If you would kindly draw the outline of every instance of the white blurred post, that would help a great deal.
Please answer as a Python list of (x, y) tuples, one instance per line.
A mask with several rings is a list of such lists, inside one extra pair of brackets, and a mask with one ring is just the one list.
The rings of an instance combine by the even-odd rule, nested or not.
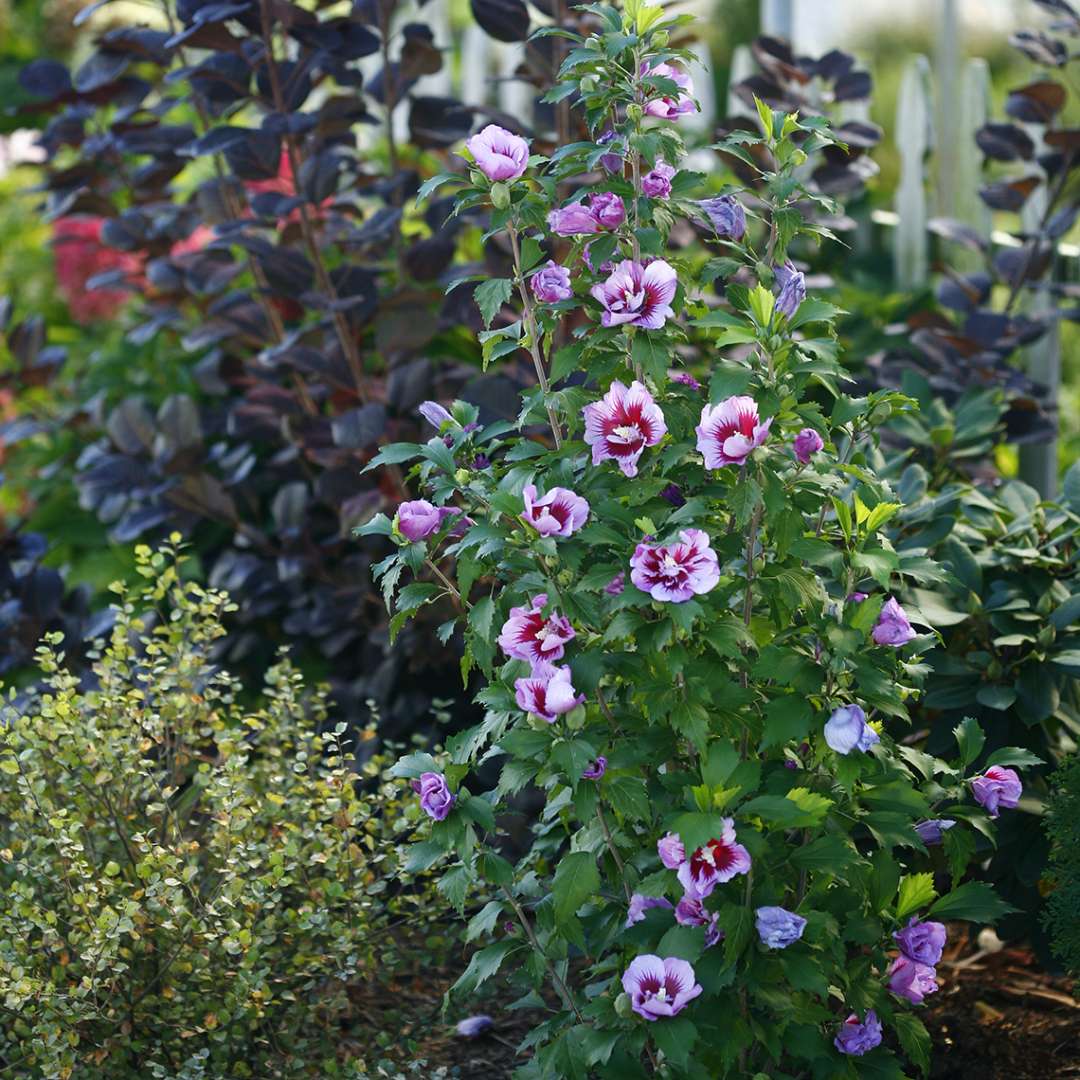
[(753, 117), (756, 113), (752, 106), (743, 101), (733, 90), (736, 85), (756, 72), (756, 65), (751, 49), (748, 45), (740, 45), (733, 51), (727, 98), (727, 117), (748, 116)]
[(525, 127), (531, 127), (533, 120), (533, 104), (534, 88), (523, 80), (515, 77), (515, 72), (523, 62), (525, 46), (520, 43), (506, 44), (502, 43), (497, 46), (497, 55), (499, 66), (498, 105), (501, 110), (518, 121)]
[(794, 48), (795, 12), (795, 0), (761, 0), (761, 7), (760, 24), (762, 33), (788, 41)]
[(490, 48), (491, 40), (478, 25), (470, 21), (463, 38), (460, 61), (461, 67), (461, 100), (468, 105), (478, 105), (487, 104), (491, 95)]
[(940, 0), (940, 19), (936, 43), (934, 80), (936, 91), (935, 127), (938, 136), (935, 148), (936, 197), (935, 202), (936, 213), (942, 216), (957, 217), (960, 151), (959, 142), (968, 135), (967, 129), (962, 128), (961, 75), (961, 35), (958, 0)]
[(927, 198), (925, 182), (926, 157), (933, 141), (930, 64), (925, 56), (915, 55), (909, 61), (902, 78), (897, 106), (896, 137), (900, 160), (900, 177), (895, 200), (895, 208), (899, 219), (894, 240), (894, 272), (897, 288), (904, 290), (916, 289), (924, 285), (928, 278)]

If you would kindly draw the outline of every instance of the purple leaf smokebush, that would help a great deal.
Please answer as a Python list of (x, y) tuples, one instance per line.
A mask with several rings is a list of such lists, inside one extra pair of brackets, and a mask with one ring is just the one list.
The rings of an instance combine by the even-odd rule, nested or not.
[(527, 141), (492, 123), (467, 141), (466, 146), (480, 171), (492, 182), (513, 180), (523, 176), (530, 156)]
[(685, 960), (674, 958), (663, 959), (653, 955), (644, 955), (636, 958), (627, 969), (622, 978), (623, 989), (630, 997), (633, 1011), (649, 1022), (675, 1016), (703, 991), (696, 981), (693, 967)]

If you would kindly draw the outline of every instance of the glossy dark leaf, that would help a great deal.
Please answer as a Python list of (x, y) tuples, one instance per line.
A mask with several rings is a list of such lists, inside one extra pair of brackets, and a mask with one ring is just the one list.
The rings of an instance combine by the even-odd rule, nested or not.
[(1036, 175), (1009, 181), (999, 181), (982, 186), (979, 191), (980, 198), (992, 209), (1019, 211), (1042, 182), (1041, 177)]
[(1055, 67), (1063, 66), (1068, 60), (1068, 51), (1064, 43), (1042, 32), (1029, 30), (1020, 30), (1010, 36), (1010, 43), (1035, 62), (1044, 66)]
[(941, 218), (933, 218), (926, 224), (929, 230), (949, 241), (979, 252), (985, 251), (987, 247), (987, 241), (972, 227), (953, 219)]
[(263, 180), (274, 179), (278, 177), (281, 159), (281, 139), (276, 135), (260, 130), (247, 132), (245, 136), (229, 143), (224, 149), (224, 154), (231, 171), (242, 180)]
[(426, 148), (447, 148), (471, 134), (474, 117), (474, 110), (456, 99), (432, 96), (412, 96), (410, 100), (409, 127), (411, 138), (420, 146)]
[(44, 318), (39, 315), (32, 315), (18, 323), (6, 335), (8, 349), (22, 367), (31, 365), (44, 346), (46, 338), (46, 330)]
[(376, 443), (384, 434), (386, 427), (386, 410), (381, 404), (372, 403), (349, 411), (334, 418), (331, 423), (331, 427), (335, 444), (345, 449), (363, 449)]
[(987, 157), (1001, 161), (1013, 161), (1019, 158), (1030, 160), (1034, 153), (1034, 144), (1030, 136), (1016, 125), (1000, 123), (987, 123), (976, 132), (976, 141), (979, 147)]
[(100, 50), (95, 53), (76, 70), (72, 78), (72, 83), (75, 90), (82, 94), (88, 94), (115, 82), (125, 73), (131, 62), (131, 58), (123, 53)]
[(66, 66), (57, 61), (49, 59), (37, 59), (26, 65), (19, 73), (19, 85), (29, 94), (35, 97), (53, 99), (69, 91), (72, 85), (70, 75)]
[(488, 35), (500, 41), (509, 42), (525, 41), (529, 36), (530, 22), (528, 11), (522, 0), (470, 0), (470, 6), (474, 19)]
[(1065, 105), (1067, 98), (1067, 92), (1061, 84), (1047, 80), (1034, 82), (1011, 92), (1006, 99), (1005, 110), (1007, 114), (1022, 122), (1046, 124), (1052, 121)]

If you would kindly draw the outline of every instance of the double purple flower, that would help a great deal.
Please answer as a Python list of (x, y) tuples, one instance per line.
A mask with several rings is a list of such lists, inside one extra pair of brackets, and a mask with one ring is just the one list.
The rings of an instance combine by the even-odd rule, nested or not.
[(804, 465), (808, 464), (813, 456), (824, 448), (824, 442), (818, 432), (811, 428), (804, 428), (796, 436), (793, 443), (794, 452), (798, 461)]
[(629, 388), (616, 379), (601, 400), (585, 406), (583, 412), (585, 423), (585, 442), (592, 447), (592, 465), (599, 465), (605, 460), (615, 460), (624, 474), (629, 477), (637, 476), (637, 463), (645, 447), (657, 444), (668, 431), (663, 414), (643, 384), (635, 380)]
[(1000, 766), (991, 766), (985, 773), (972, 781), (972, 790), (974, 798), (987, 810), (991, 818), (997, 818), (1001, 807), (1012, 809), (1016, 807), (1023, 790), (1019, 776), (1015, 770)]
[(738, 199), (729, 195), (702, 200), (698, 203), (719, 238), (741, 241), (746, 231), (746, 220), (745, 211)]
[(875, 1011), (871, 1009), (866, 1013), (865, 1020), (860, 1023), (857, 1014), (852, 1013), (846, 1018), (834, 1040), (834, 1044), (840, 1052), (853, 1056), (861, 1056), (878, 1046), (882, 1040), (882, 1026), (876, 1015)]
[(405, 502), (399, 505), (396, 517), (396, 522), (399, 533), (407, 539), (414, 542), (423, 540), (438, 530), (446, 519), (461, 514), (460, 509), (452, 507), (436, 507), (425, 499)]
[(670, 197), (672, 190), (671, 181), (677, 170), (665, 162), (659, 161), (652, 170), (642, 177), (641, 184), (642, 193), (649, 198), (664, 199)]
[(554, 723), (560, 716), (571, 711), (585, 700), (585, 695), (577, 694), (571, 682), (571, 671), (569, 667), (537, 666), (529, 677), (520, 678), (515, 681), (515, 695), (518, 706), (525, 712), (538, 716), (549, 723)]
[(570, 298), (574, 295), (569, 270), (550, 259), (546, 265), (530, 278), (530, 286), (534, 295), (541, 303), (556, 303)]
[(717, 556), (710, 546), (709, 538), (702, 530), (688, 529), (680, 533), (681, 543), (657, 546), (642, 543), (638, 544), (631, 559), (631, 580), (636, 587), (660, 602), (681, 603), (712, 590), (719, 583), (720, 574)]
[(527, 167), (529, 156), (528, 143), (522, 138), (497, 125), (490, 124), (466, 141), (466, 145), (480, 171), (492, 182), (512, 180), (523, 175)]
[(876, 644), (897, 647), (902, 646), (917, 636), (903, 608), (893, 597), (889, 597), (884, 604), (871, 634), (872, 639)]
[(670, 305), (676, 291), (677, 283), (676, 271), (665, 261), (657, 259), (645, 265), (633, 260), (622, 260), (605, 282), (595, 284), (589, 292), (603, 307), (601, 322), (604, 327), (627, 325), (648, 329), (660, 329), (675, 312)]
[(621, 197), (611, 192), (602, 192), (590, 196), (586, 202), (572, 203), (564, 207), (552, 209), (548, 215), (548, 225), (553, 232), (560, 236), (588, 235), (619, 228), (626, 216), (625, 205)]
[(441, 773), (424, 772), (419, 779), (411, 782), (412, 789), (420, 796), (420, 804), (425, 813), (435, 821), (442, 821), (448, 816), (456, 800), (456, 796), (450, 792), (445, 778)]
[(778, 906), (764, 906), (756, 909), (756, 929), (763, 944), (770, 949), (783, 949), (800, 939), (807, 924), (806, 918)]

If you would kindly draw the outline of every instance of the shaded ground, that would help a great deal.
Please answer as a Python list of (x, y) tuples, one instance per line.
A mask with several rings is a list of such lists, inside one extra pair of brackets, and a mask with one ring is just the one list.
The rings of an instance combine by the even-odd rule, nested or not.
[[(919, 1012), (933, 1037), (932, 1080), (1080, 1080), (1080, 1003), (1070, 995), (1071, 980), (1042, 973), (1030, 949), (1012, 946), (993, 953), (975, 949), (958, 933), (951, 935), (958, 944), (946, 954), (940, 966), (941, 990), (929, 1000), (931, 1006)], [(441, 1016), (441, 996), (460, 971), (458, 965), (431, 965), (393, 984), (391, 989), (356, 987), (356, 1016), (367, 1032), (378, 1032), (386, 1048), (385, 1056), (402, 1065), (418, 1059), (426, 1060), (425, 1076), (444, 1066), (447, 1076), (464, 1080), (506, 1080), (517, 1062), (515, 1049), (537, 1018), (537, 1013), (509, 1011), (507, 998), (496, 989), (472, 1005), (472, 1012), (489, 1014), (496, 1023), (488, 1033), (474, 1040), (457, 1037), (452, 1022)], [(359, 1035), (351, 1048), (372, 1064), (379, 1058), (371, 1053), (371, 1035)]]

